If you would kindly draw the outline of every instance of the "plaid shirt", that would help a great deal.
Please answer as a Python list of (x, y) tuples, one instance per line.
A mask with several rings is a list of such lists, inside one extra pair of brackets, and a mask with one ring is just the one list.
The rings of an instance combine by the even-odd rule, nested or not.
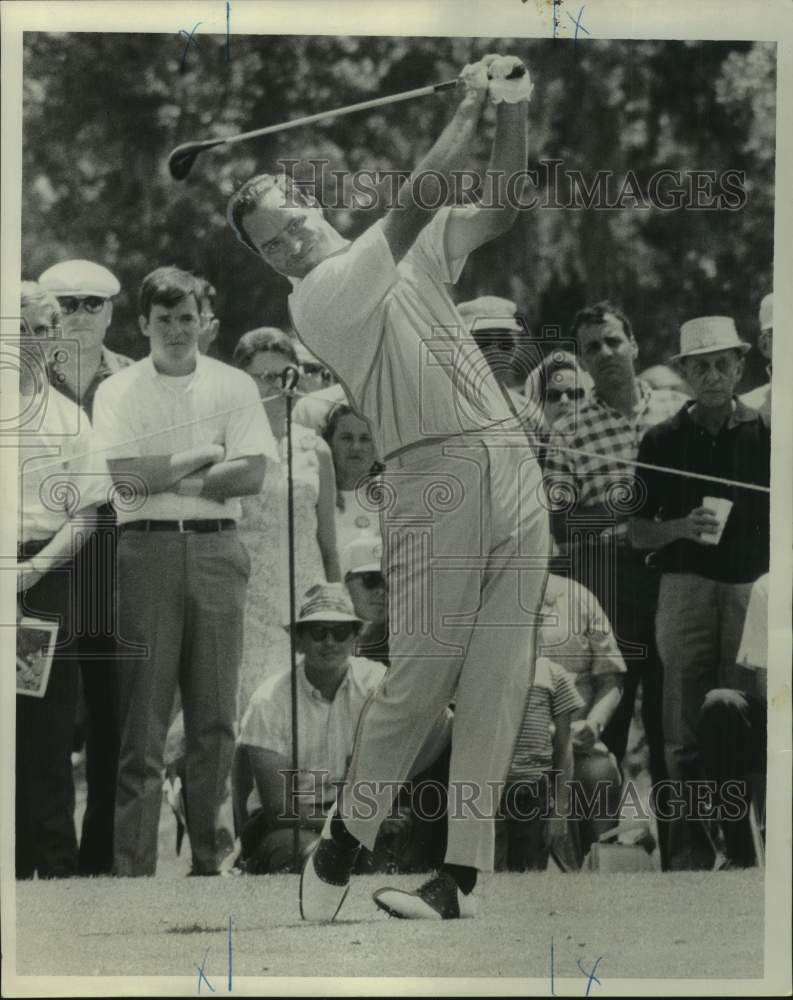
[[(652, 389), (646, 382), (635, 380), (639, 398), (630, 419), (611, 407), (596, 392), (578, 409), (554, 424), (546, 459), (544, 480), (552, 509), (557, 511), (573, 507), (592, 507), (604, 505), (616, 513), (630, 514), (634, 505), (634, 468), (609, 459), (636, 460), (639, 444), (646, 430), (677, 413), (688, 400), (683, 394), (667, 389)], [(587, 456), (564, 451), (563, 447), (589, 452)]]

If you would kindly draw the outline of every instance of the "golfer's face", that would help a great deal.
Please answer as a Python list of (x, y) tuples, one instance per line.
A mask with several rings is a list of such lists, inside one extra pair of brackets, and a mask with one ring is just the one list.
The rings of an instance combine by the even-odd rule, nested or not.
[(335, 231), (323, 217), (318, 209), (310, 206), (283, 205), (276, 207), (258, 207), (245, 216), (244, 223), (248, 235), (267, 263), (282, 275), (299, 278), (304, 277), (330, 253), (331, 238)]
[(141, 331), (150, 341), (152, 357), (166, 374), (185, 374), (192, 370), (194, 366), (201, 326), (201, 320), (196, 299), (191, 295), (187, 295), (172, 306), (153, 303), (148, 319), (140, 316)]

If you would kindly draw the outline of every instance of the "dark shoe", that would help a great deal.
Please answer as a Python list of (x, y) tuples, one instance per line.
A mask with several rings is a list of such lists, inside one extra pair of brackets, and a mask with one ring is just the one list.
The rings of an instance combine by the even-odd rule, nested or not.
[(372, 895), (375, 904), (391, 916), (403, 919), (455, 919), (476, 916), (477, 902), (474, 892), (464, 895), (449, 874), (440, 874), (425, 883), (417, 891), (409, 892), (389, 887), (378, 890)]
[(348, 848), (337, 843), (330, 835), (330, 821), (336, 810), (331, 810), (316, 846), (306, 861), (301, 874), (299, 904), (302, 919), (314, 922), (329, 922), (335, 919), (349, 891), (351, 874), (361, 847)]

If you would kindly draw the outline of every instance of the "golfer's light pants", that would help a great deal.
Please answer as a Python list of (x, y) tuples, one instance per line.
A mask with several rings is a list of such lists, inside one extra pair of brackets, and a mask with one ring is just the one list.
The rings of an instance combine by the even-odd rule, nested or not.
[(119, 677), (121, 744), (115, 815), (114, 873), (123, 876), (153, 875), (156, 871), (159, 817), (162, 799), (163, 753), (177, 685), (181, 691), (186, 739), (186, 782), (188, 823), (194, 870), (212, 873), (233, 846), (233, 827), (230, 804), (230, 772), (234, 749), (245, 593), (251, 562), (235, 531), (200, 533), (121, 531), (118, 554), (119, 624), (125, 640), (139, 644), (144, 651), (140, 658), (120, 660)]
[(409, 776), (415, 759), (445, 706), (455, 701), (450, 772), (447, 862), (493, 870), (494, 820), (533, 677), (537, 621), (545, 585), (550, 535), (539, 466), (525, 442), (508, 437), (496, 444), (466, 437), (415, 447), (388, 463), (383, 482), (381, 521), (385, 546), (389, 603), (391, 665), (381, 685), (362, 713), (347, 781), (340, 800), (340, 811), (351, 834), (371, 850), (381, 822), (388, 814), (398, 785)]

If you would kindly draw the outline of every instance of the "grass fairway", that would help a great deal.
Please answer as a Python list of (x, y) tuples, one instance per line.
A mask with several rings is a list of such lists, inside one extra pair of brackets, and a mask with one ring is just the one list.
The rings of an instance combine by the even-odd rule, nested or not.
[(229, 920), (232, 916), (233, 976), (308, 976), (548, 977), (551, 936), (554, 939), (556, 977), (582, 977), (575, 960), (590, 970), (599, 957), (598, 975), (606, 990), (608, 980), (629, 977), (754, 978), (763, 974), (763, 883), (760, 871), (663, 874), (493, 875), (482, 882), (480, 915), (476, 920), (412, 923), (390, 919), (375, 909), (370, 891), (387, 883), (413, 887), (421, 877), (357, 877), (337, 923), (318, 927), (300, 922), (297, 904), (297, 876), (213, 878), (97, 879), (17, 883), (17, 973), (21, 975), (135, 975), (194, 976), (206, 953), (205, 975), (225, 994)]

